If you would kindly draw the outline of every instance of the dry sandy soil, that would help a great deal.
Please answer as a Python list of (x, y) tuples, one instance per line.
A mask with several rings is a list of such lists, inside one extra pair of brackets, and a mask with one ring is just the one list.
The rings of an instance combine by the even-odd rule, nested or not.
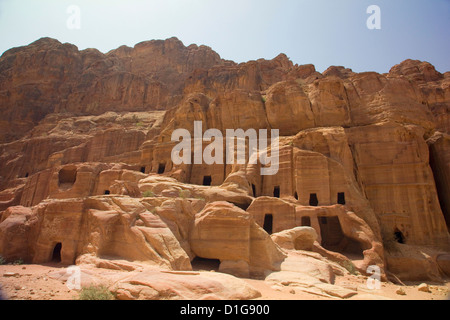
[[(46, 264), (42, 265), (0, 265), (0, 285), (4, 299), (19, 300), (69, 300), (78, 299), (79, 295), (77, 290), (70, 290), (62, 280), (55, 279), (52, 274), (63, 271), (67, 267), (57, 264)], [(349, 299), (357, 299), (361, 300), (374, 299), (417, 300), (442, 300), (449, 299), (450, 285), (450, 281), (443, 283), (434, 283), (428, 282), (430, 293), (418, 291), (419, 282), (407, 282), (406, 286), (402, 286), (406, 294), (402, 295), (397, 294), (398, 285), (390, 283), (382, 283), (380, 290), (369, 290), (366, 285), (367, 278), (362, 276), (350, 276), (348, 277), (336, 277), (336, 284), (345, 287), (358, 291), (358, 294)], [(246, 281), (256, 289), (261, 292), (262, 296), (258, 299), (269, 300), (328, 300), (331, 298), (304, 292), (291, 287), (277, 288), (262, 280), (246, 279)], [(117, 271), (102, 269), (102, 273), (107, 272), (113, 273)]]

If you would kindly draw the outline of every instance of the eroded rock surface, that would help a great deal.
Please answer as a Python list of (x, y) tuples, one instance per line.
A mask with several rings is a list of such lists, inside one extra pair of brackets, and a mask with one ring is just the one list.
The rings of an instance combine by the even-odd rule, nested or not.
[[(218, 271), (242, 277), (262, 277), (275, 282), (291, 281), (301, 287), (328, 296), (347, 298), (354, 294), (350, 291), (333, 287), (333, 275), (349, 272), (366, 274), (368, 266), (380, 266), (383, 281), (389, 278), (439, 280), (448, 275), (450, 162), (449, 155), (450, 74), (439, 72), (428, 62), (407, 60), (395, 66), (386, 75), (370, 72), (356, 73), (349, 69), (333, 66), (321, 74), (311, 65), (295, 65), (283, 53), (271, 60), (262, 59), (239, 64), (221, 59), (211, 48), (196, 45), (184, 46), (177, 38), (139, 43), (133, 49), (125, 46), (104, 54), (94, 49), (79, 51), (75, 46), (44, 38), (24, 47), (14, 48), (4, 53), (0, 60), (0, 255), (8, 261), (17, 259), (40, 264), (54, 260), (66, 264), (85, 264), (133, 272), (136, 261), (164, 271), (191, 271), (196, 258), (219, 261)], [(194, 121), (202, 121), (202, 129), (237, 130), (279, 129), (279, 168), (275, 175), (261, 175), (261, 163), (231, 163), (173, 164), (170, 152), (179, 141), (170, 141), (175, 129), (186, 129), (193, 137)], [(115, 289), (124, 298), (168, 298), (153, 286), (154, 273), (123, 282)], [(232, 294), (227, 288), (194, 296), (189, 294), (195, 281), (217, 289), (220, 282), (200, 273), (173, 295), (177, 298), (256, 297), (251, 289)], [(201, 151), (208, 147), (208, 141), (203, 141)]]

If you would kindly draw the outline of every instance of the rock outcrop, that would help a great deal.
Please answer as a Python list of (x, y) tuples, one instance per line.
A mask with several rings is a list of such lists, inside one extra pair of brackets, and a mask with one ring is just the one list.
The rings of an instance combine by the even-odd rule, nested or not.
[[(369, 266), (379, 265), (384, 280), (392, 276), (405, 280), (429, 279), (438, 280), (448, 275), (447, 257), (450, 253), (450, 157), (450, 73), (440, 73), (428, 62), (407, 60), (395, 66), (386, 75), (373, 72), (356, 73), (344, 67), (333, 66), (319, 74), (312, 65), (294, 65), (284, 53), (271, 60), (262, 59), (239, 64), (221, 59), (210, 47), (193, 45), (186, 47), (177, 38), (143, 42), (132, 48), (124, 46), (104, 54), (94, 49), (79, 50), (73, 45), (43, 38), (27, 46), (7, 50), (0, 59), (0, 255), (8, 260), (21, 259), (36, 264), (56, 260), (64, 264), (85, 263), (111, 268), (129, 268), (118, 260), (143, 263), (168, 271), (192, 270), (196, 258), (219, 260), (218, 271), (244, 277), (270, 275), (267, 281), (280, 282), (289, 277), (300, 277), (297, 283), (304, 288), (325, 294), (351, 296), (352, 292), (331, 290), (332, 274), (346, 272), (366, 273)], [(180, 128), (194, 135), (194, 121), (202, 121), (202, 133), (215, 128), (225, 136), (226, 130), (279, 130), (279, 149), (263, 145), (262, 153), (278, 154), (279, 167), (275, 175), (262, 175), (263, 164), (249, 161), (228, 163), (224, 156), (212, 164), (194, 162), (178, 164), (172, 161), (172, 150), (179, 141), (172, 141), (172, 133)], [(139, 287), (129, 281), (120, 284), (115, 291), (123, 297), (136, 299), (162, 296), (153, 284), (136, 275)], [(322, 276), (313, 279), (290, 274), (303, 268), (289, 268), (292, 255)], [(215, 287), (214, 281), (198, 274), (202, 282)], [(210, 141), (200, 143), (200, 152), (208, 148)], [(189, 297), (184, 288), (178, 297)], [(221, 296), (234, 297), (225, 291)]]
[(124, 280), (117, 282), (111, 289), (115, 294), (118, 300), (244, 300), (259, 298), (262, 294), (242, 280), (232, 276), (221, 273), (195, 272), (190, 273), (186, 272), (172, 273), (153, 271), (148, 271), (131, 275)]
[(286, 256), (271, 239), (269, 235), (252, 219), (251, 214), (239, 208), (228, 202), (211, 202), (204, 209), (195, 216), (195, 220), (190, 235), (190, 240), (191, 250), (199, 257), (211, 259), (219, 259), (221, 263), (219, 270), (229, 272), (240, 276), (247, 277), (251, 274), (263, 274), (268, 270), (278, 270), (280, 264)]
[(314, 228), (303, 226), (305, 227), (297, 227), (272, 234), (271, 237), (276, 244), (283, 248), (290, 250), (301, 250), (312, 251), (314, 243), (318, 238), (317, 233)]
[(54, 113), (69, 113), (99, 115), (109, 111), (141, 111), (165, 109), (173, 105), (177, 95), (181, 94), (186, 79), (192, 71), (202, 68), (207, 69), (213, 66), (226, 63), (209, 47), (192, 45), (186, 48), (178, 39), (173, 38), (162, 41), (148, 41), (137, 44), (134, 48), (122, 47), (104, 54), (95, 49), (78, 50), (76, 46), (48, 38), (42, 38), (27, 46), (8, 50), (2, 55), (0, 63), (0, 103), (2, 107), (0, 142), (9, 142), (21, 137), (29, 131), (47, 115)]

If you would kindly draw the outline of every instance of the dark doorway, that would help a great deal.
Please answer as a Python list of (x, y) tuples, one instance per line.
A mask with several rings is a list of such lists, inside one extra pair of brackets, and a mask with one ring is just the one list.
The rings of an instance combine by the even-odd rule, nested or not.
[(309, 205), (312, 206), (318, 206), (318, 201), (317, 194), (313, 193), (311, 195), (310, 193)]
[(25, 178), (29, 177), (29, 173), (28, 172), (25, 174)]
[(165, 171), (165, 163), (160, 163), (158, 167), (158, 174), (163, 174)]
[(144, 166), (145, 167), (141, 167), (140, 171), (141, 173), (145, 173), (146, 167)]
[(277, 198), (280, 198), (280, 188), (279, 186), (275, 186), (273, 192), (273, 196)]
[(301, 226), (311, 226), (311, 220), (309, 216), (303, 216), (301, 219)]
[(401, 244), (404, 244), (405, 243), (405, 239), (403, 233), (397, 229), (395, 229), (394, 233), (394, 237), (397, 242)]
[(105, 190), (104, 193), (105, 195), (109, 195), (110, 194), (110, 190)]
[(330, 217), (319, 217), (320, 232), (322, 240), (321, 244), (325, 249), (349, 255), (353, 258), (360, 259), (363, 255), (363, 251), (359, 242), (348, 237), (344, 235), (338, 216), (332, 216)]
[(322, 247), (329, 250), (336, 251), (342, 251), (342, 248), (340, 248), (340, 244), (344, 238), (344, 234), (342, 231), (341, 225), (338, 217), (319, 217), (320, 233), (322, 240)]
[(60, 187), (69, 187), (73, 185), (76, 181), (77, 173), (77, 168), (74, 166), (69, 166), (61, 169), (58, 174), (59, 184)]
[(337, 194), (337, 203), (343, 205), (345, 205), (345, 193), (343, 192), (341, 192)]
[(54, 248), (53, 250), (52, 257), (52, 262), (57, 262), (57, 263), (61, 262), (61, 253), (62, 245), (61, 243), (57, 243)]
[(338, 217), (319, 217), (320, 233), (321, 233), (322, 243), (321, 245), (325, 248), (334, 251), (340, 251), (339, 245), (344, 237)]
[(252, 184), (252, 187), (253, 197), (256, 197), (256, 188), (254, 184)]
[(294, 194), (294, 197), (297, 201), (298, 199), (298, 195), (297, 190)]
[(203, 181), (203, 185), (206, 186), (211, 186), (212, 181), (212, 177), (210, 176), (204, 176)]
[(272, 234), (273, 230), (273, 215), (271, 214), (266, 214), (264, 218), (264, 221), (263, 228), (268, 234)]
[(199, 257), (195, 257), (191, 262), (192, 268), (195, 271), (202, 271), (200, 270), (209, 271), (213, 270), (218, 272), (220, 264), (220, 260), (216, 259), (208, 259)]
[(335, 249), (332, 251), (338, 251), (338, 247), (344, 237), (338, 217), (319, 217), (320, 230), (322, 241), (322, 246), (327, 249)]

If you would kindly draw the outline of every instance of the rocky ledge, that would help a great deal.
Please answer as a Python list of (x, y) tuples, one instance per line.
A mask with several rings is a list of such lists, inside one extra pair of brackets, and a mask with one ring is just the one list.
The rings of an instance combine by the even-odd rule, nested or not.
[[(313, 65), (295, 65), (283, 53), (272, 60), (262, 59), (239, 64), (224, 60), (209, 47), (193, 45), (186, 47), (177, 38), (139, 43), (133, 48), (123, 46), (105, 54), (93, 49), (79, 51), (75, 46), (45, 37), (27, 46), (7, 50), (0, 59), (0, 254), (4, 260), (40, 264), (53, 261), (65, 265), (83, 265), (122, 270), (128, 265), (143, 264), (153, 270), (116, 283), (114, 289), (122, 298), (162, 298), (159, 290), (142, 289), (163, 270), (170, 283), (177, 277), (173, 272), (191, 272), (200, 263), (217, 263), (216, 272), (283, 283), (296, 283), (328, 296), (337, 275), (356, 274), (368, 277), (374, 266), (379, 268), (381, 281), (433, 280), (444, 281), (450, 274), (450, 135), (450, 72), (440, 73), (428, 62), (407, 60), (395, 66), (386, 74), (371, 72), (357, 73), (343, 67), (333, 66), (319, 74)], [(201, 122), (203, 129), (279, 130), (279, 168), (275, 175), (261, 176), (261, 166), (246, 159), (245, 163), (173, 164), (171, 153), (177, 143), (170, 138), (176, 129), (185, 129), (193, 136), (195, 120)], [(220, 276), (195, 274), (192, 281), (215, 287)], [(216, 297), (257, 297), (252, 289), (243, 286), (245, 294), (233, 296), (225, 287)], [(342, 289), (340, 294), (351, 297), (352, 293)], [(201, 151), (209, 147), (204, 141)]]

